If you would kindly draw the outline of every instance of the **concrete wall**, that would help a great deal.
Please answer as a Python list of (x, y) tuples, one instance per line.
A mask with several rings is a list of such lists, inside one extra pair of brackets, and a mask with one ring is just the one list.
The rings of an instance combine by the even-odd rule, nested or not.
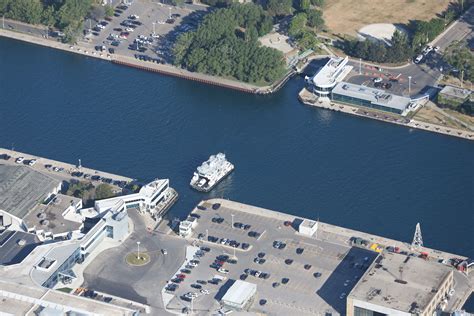
[(367, 310), (373, 311), (385, 314), (391, 316), (411, 316), (411, 314), (405, 312), (399, 311), (389, 308), (377, 305), (371, 303), (348, 297), (347, 302), (347, 316), (354, 316), (354, 308), (357, 307), (363, 308)]

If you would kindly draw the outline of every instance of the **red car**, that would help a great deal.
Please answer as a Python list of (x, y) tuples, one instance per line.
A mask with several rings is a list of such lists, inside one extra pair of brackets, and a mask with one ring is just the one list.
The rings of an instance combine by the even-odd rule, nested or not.
[(181, 274), (177, 275), (177, 278), (181, 279), (185, 279), (186, 277), (186, 275), (184, 274)]

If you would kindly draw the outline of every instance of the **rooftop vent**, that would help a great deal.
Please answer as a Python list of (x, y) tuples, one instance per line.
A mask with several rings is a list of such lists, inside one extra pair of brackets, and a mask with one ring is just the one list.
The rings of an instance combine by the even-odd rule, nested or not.
[(22, 247), (26, 244), (26, 240), (24, 239), (19, 239), (17, 242), (17, 244), (21, 247)]

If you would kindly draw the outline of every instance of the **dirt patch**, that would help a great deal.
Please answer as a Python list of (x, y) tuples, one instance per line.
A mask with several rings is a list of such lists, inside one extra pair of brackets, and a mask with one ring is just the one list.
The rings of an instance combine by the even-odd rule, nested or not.
[(360, 28), (366, 25), (376, 23), (406, 23), (410, 20), (418, 19), (421, 20), (428, 20), (436, 16), (436, 14), (444, 11), (452, 0), (359, 0), (355, 1), (351, 0), (327, 0), (324, 12), (324, 18), (330, 31), (336, 34), (341, 33), (355, 36)]

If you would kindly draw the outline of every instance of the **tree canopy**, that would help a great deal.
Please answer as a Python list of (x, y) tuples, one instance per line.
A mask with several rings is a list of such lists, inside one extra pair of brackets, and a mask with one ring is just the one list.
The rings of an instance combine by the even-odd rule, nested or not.
[(275, 80), (285, 72), (285, 63), (282, 53), (272, 48), (261, 46), (257, 38), (268, 33), (272, 28), (271, 19), (259, 5), (250, 4), (234, 4), (228, 8), (219, 9), (208, 15), (196, 31), (184, 33), (178, 37), (173, 49), (174, 65), (182, 66), (189, 70), (224, 77), (232, 77), (247, 82), (262, 82), (269, 83)]
[(65, 32), (68, 37), (72, 38), (81, 25), (83, 20), (91, 9), (92, 5), (92, 0), (0, 0), (0, 14), (4, 15), (5, 17), (32, 24), (43, 24), (49, 26), (56, 26)]

